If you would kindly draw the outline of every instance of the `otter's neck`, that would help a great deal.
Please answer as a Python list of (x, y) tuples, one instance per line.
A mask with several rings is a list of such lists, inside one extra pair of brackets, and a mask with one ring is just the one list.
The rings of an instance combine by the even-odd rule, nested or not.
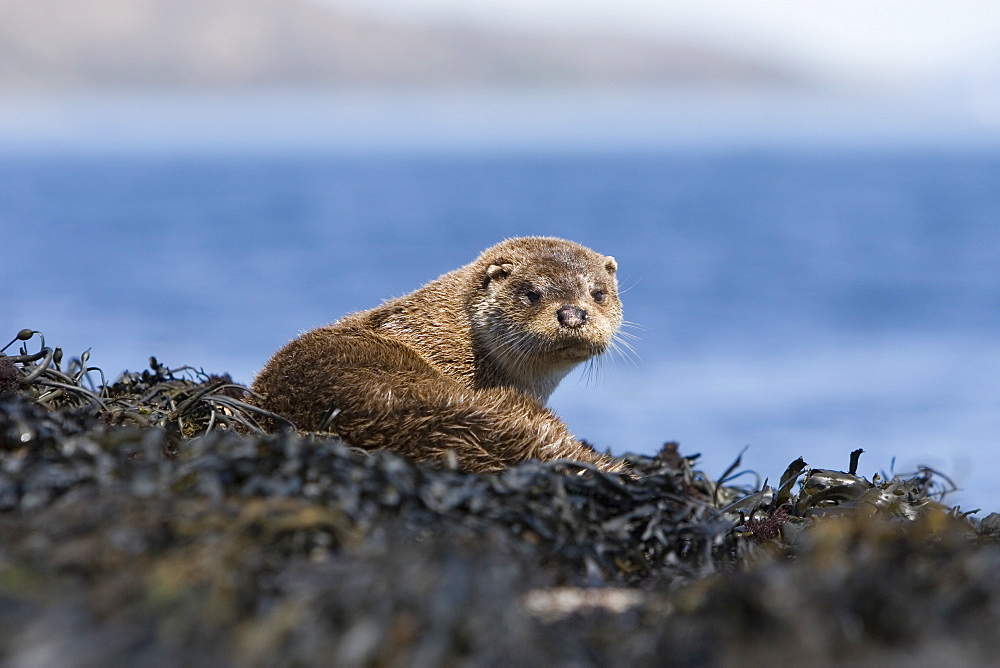
[(504, 353), (504, 348), (496, 342), (480, 337), (475, 341), (475, 355), (477, 359), (475, 387), (481, 389), (496, 387), (506, 387), (515, 389), (533, 397), (544, 405), (559, 383), (580, 362), (568, 360), (546, 361), (536, 358), (527, 358)]
[(534, 397), (543, 404), (547, 403), (549, 397), (561, 381), (579, 363), (573, 362), (564, 362), (543, 367), (527, 367), (519, 373), (519, 381), (515, 387)]

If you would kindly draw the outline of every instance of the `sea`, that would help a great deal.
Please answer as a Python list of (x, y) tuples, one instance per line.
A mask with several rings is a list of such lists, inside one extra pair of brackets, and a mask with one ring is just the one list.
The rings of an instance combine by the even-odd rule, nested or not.
[[(501, 118), (506, 133), (482, 143), (469, 128), (449, 134), (435, 124), (421, 142), (397, 127), (383, 137), (356, 109), (344, 125), (345, 136), (362, 128), (369, 137), (340, 142), (309, 142), (311, 116), (290, 118), (274, 141), (204, 140), (228, 126), (225, 115), (213, 115), (209, 130), (171, 135), (144, 116), (132, 124), (83, 104), (76, 115), (100, 120), (99, 132), (58, 123), (17, 135), (29, 114), (0, 134), (0, 346), (28, 327), (74, 356), (86, 352), (107, 377), (146, 368), (150, 355), (175, 368), (186, 364), (248, 383), (274, 351), (299, 333), (402, 294), (472, 259), (484, 248), (512, 235), (550, 235), (572, 239), (618, 259), (628, 345), (564, 380), (550, 402), (576, 435), (603, 449), (651, 454), (673, 440), (710, 475), (720, 475), (740, 456), (746, 484), (776, 480), (795, 457), (819, 468), (846, 469), (851, 451), (862, 447), (860, 474), (907, 474), (927, 465), (949, 477), (959, 489), (945, 499), (966, 509), (1000, 510), (994, 491), (1000, 471), (1000, 144), (969, 142), (674, 141), (672, 134), (646, 143), (633, 125), (618, 132), (630, 141), (575, 142), (557, 113), (535, 134), (518, 132), (518, 119)], [(109, 141), (119, 128), (155, 142)], [(243, 117), (239, 132), (256, 138), (255, 125)], [(196, 114), (186, 127), (205, 130)], [(558, 130), (559, 142), (537, 141)]]

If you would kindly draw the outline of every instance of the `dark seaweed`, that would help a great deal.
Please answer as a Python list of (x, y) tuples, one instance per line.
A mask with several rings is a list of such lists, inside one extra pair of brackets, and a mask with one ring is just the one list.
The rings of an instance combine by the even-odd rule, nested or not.
[(609, 475), (571, 462), (525, 463), (495, 475), (471, 475), (412, 462), (390, 453), (357, 451), (328, 434), (262, 434), (246, 388), (196, 368), (170, 369), (151, 358), (149, 369), (107, 383), (84, 355), (62, 367), (62, 354), (31, 329), (21, 331), (19, 354), (0, 355), (0, 656), (6, 663), (41, 665), (312, 665), (703, 665), (801, 661), (817, 665), (899, 661), (919, 652), (924, 663), (986, 663), (1000, 644), (989, 631), (1000, 622), (1000, 523), (993, 514), (980, 523), (941, 503), (952, 486), (945, 476), (926, 468), (904, 479), (857, 476), (857, 453), (851, 454), (847, 473), (793, 462), (775, 486), (732, 486), (739, 462), (716, 481), (670, 443), (654, 457), (627, 455), (636, 477)]

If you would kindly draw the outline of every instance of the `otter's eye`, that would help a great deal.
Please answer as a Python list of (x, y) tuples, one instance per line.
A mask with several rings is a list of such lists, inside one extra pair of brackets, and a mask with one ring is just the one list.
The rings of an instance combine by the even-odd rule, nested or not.
[(593, 300), (597, 303), (603, 303), (606, 297), (604, 291), (598, 290), (592, 293)]
[(525, 298), (532, 304), (537, 304), (541, 299), (542, 295), (538, 292), (534, 290), (527, 290), (524, 294)]

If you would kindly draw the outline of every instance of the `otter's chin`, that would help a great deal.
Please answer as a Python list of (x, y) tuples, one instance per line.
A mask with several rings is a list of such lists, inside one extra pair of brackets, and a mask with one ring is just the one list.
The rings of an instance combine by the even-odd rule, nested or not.
[(595, 346), (594, 342), (584, 341), (573, 341), (561, 344), (553, 351), (552, 356), (558, 359), (574, 362), (582, 362), (603, 352), (603, 346)]

